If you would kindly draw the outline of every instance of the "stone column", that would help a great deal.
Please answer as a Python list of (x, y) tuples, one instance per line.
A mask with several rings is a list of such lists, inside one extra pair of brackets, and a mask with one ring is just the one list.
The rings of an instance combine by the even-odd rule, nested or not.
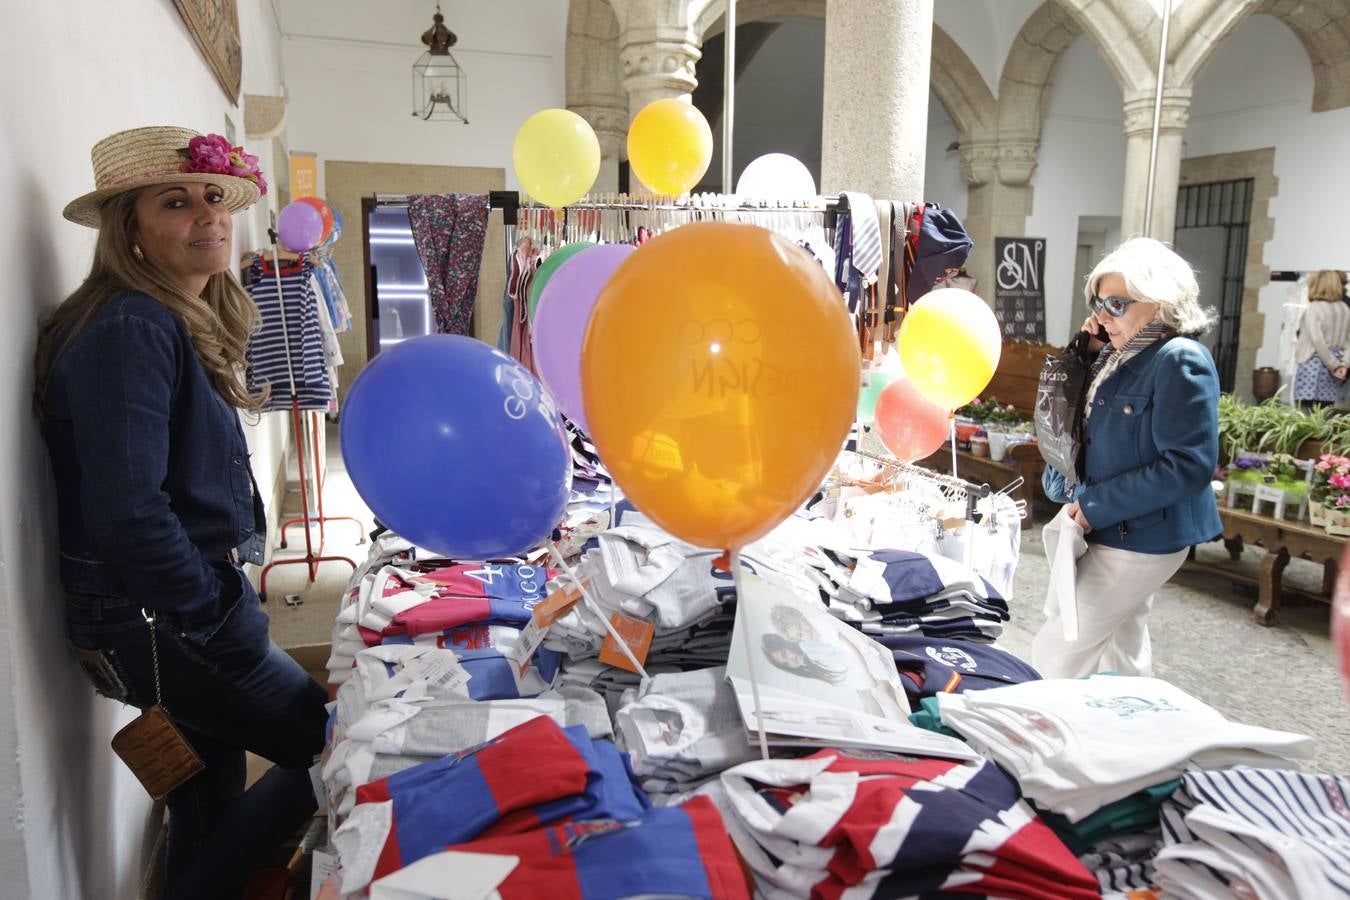
[(601, 168), (593, 192), (618, 192), (619, 161), (626, 155), (626, 136), (629, 119), (627, 97), (621, 94), (585, 94), (569, 100), (568, 108), (585, 118), (595, 131), (600, 144), (602, 155)]
[(828, 194), (851, 189), (894, 200), (921, 199), (923, 194), (933, 21), (933, 0), (827, 0), (821, 191)]
[(625, 29), (621, 39), (620, 57), (624, 85), (628, 94), (628, 117), (624, 128), (648, 104), (658, 99), (677, 98), (689, 103), (696, 83), (695, 66), (702, 54), (699, 46), (686, 27), (658, 25)]
[[(1185, 130), (1188, 125), (1191, 89), (1164, 89), (1153, 203), (1153, 224), (1147, 235), (1170, 243), (1174, 237), (1176, 204)], [(1124, 129), (1127, 143), (1121, 233), (1123, 239), (1145, 235), (1145, 213), (1155, 96), (1152, 91), (1128, 93), (1124, 103), (1125, 124)]]
[(1024, 139), (965, 139), (961, 139), (961, 166), (963, 175), (969, 187), (967, 211), (963, 223), (975, 243), (966, 265), (968, 272), (978, 280), (976, 291), (986, 302), (993, 303), (996, 267), (994, 238), (1000, 236), (1021, 236), (1025, 234), (1025, 221), (1032, 211), (1033, 189), (1028, 182), (1036, 164), (1037, 141)]

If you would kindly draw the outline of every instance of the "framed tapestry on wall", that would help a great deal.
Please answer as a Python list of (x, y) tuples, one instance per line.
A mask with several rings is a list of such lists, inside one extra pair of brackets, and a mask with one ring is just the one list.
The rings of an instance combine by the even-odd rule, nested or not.
[(217, 80), (233, 104), (238, 102), (241, 85), (242, 59), (237, 0), (174, 0), (175, 5)]

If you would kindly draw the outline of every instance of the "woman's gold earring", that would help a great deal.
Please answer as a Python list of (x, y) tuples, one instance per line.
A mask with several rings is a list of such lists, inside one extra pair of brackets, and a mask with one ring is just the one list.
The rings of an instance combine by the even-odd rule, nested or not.
[(144, 254), (139, 244), (133, 243), (131, 246), (131, 251), (133, 255), (138, 261), (142, 261), (145, 259)]

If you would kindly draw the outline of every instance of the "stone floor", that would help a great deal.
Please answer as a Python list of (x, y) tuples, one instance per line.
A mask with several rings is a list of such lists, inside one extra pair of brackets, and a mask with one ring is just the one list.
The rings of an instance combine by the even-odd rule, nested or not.
[[(1239, 587), (1220, 577), (1184, 569), (1157, 596), (1151, 622), (1155, 673), (1212, 705), (1234, 720), (1309, 734), (1318, 738), (1319, 750), (1311, 770), (1350, 774), (1350, 706), (1338, 683), (1334, 650), (1329, 637), (1329, 609), (1321, 604), (1291, 604), (1282, 609), (1274, 627), (1259, 626), (1252, 617), (1255, 589)], [(345, 563), (324, 563), (311, 584), (304, 566), (284, 566), (272, 570), (267, 585), (273, 638), (286, 649), (307, 648), (311, 660), (329, 643), (335, 611), (351, 570)], [(1025, 527), (1012, 607), (1013, 619), (999, 644), (1025, 658), (1040, 623), (1048, 573), (1038, 527)], [(341, 467), (335, 431), (329, 438), (329, 474), (324, 496), (329, 515), (355, 515), (368, 533), (372, 520)], [(326, 555), (343, 555), (361, 562), (369, 546), (356, 543), (357, 528), (347, 521), (327, 527)], [(1321, 568), (1295, 559), (1286, 571), (1285, 582), (1315, 592), (1321, 585)], [(276, 559), (303, 555), (303, 531), (291, 528), (289, 551), (277, 551)], [(1235, 567), (1253, 574), (1264, 551), (1249, 547)], [(1202, 559), (1227, 563), (1227, 552), (1217, 543), (1199, 549)], [(300, 598), (300, 605), (286, 605), (287, 594)], [(298, 497), (292, 494), (289, 506), (298, 511)]]

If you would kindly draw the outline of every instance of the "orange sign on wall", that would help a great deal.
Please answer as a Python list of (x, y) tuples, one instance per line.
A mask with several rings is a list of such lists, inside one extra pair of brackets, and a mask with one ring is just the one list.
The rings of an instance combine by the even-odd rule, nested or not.
[(292, 200), (317, 196), (317, 155), (313, 153), (293, 152), (289, 156), (290, 174), (290, 192)]

